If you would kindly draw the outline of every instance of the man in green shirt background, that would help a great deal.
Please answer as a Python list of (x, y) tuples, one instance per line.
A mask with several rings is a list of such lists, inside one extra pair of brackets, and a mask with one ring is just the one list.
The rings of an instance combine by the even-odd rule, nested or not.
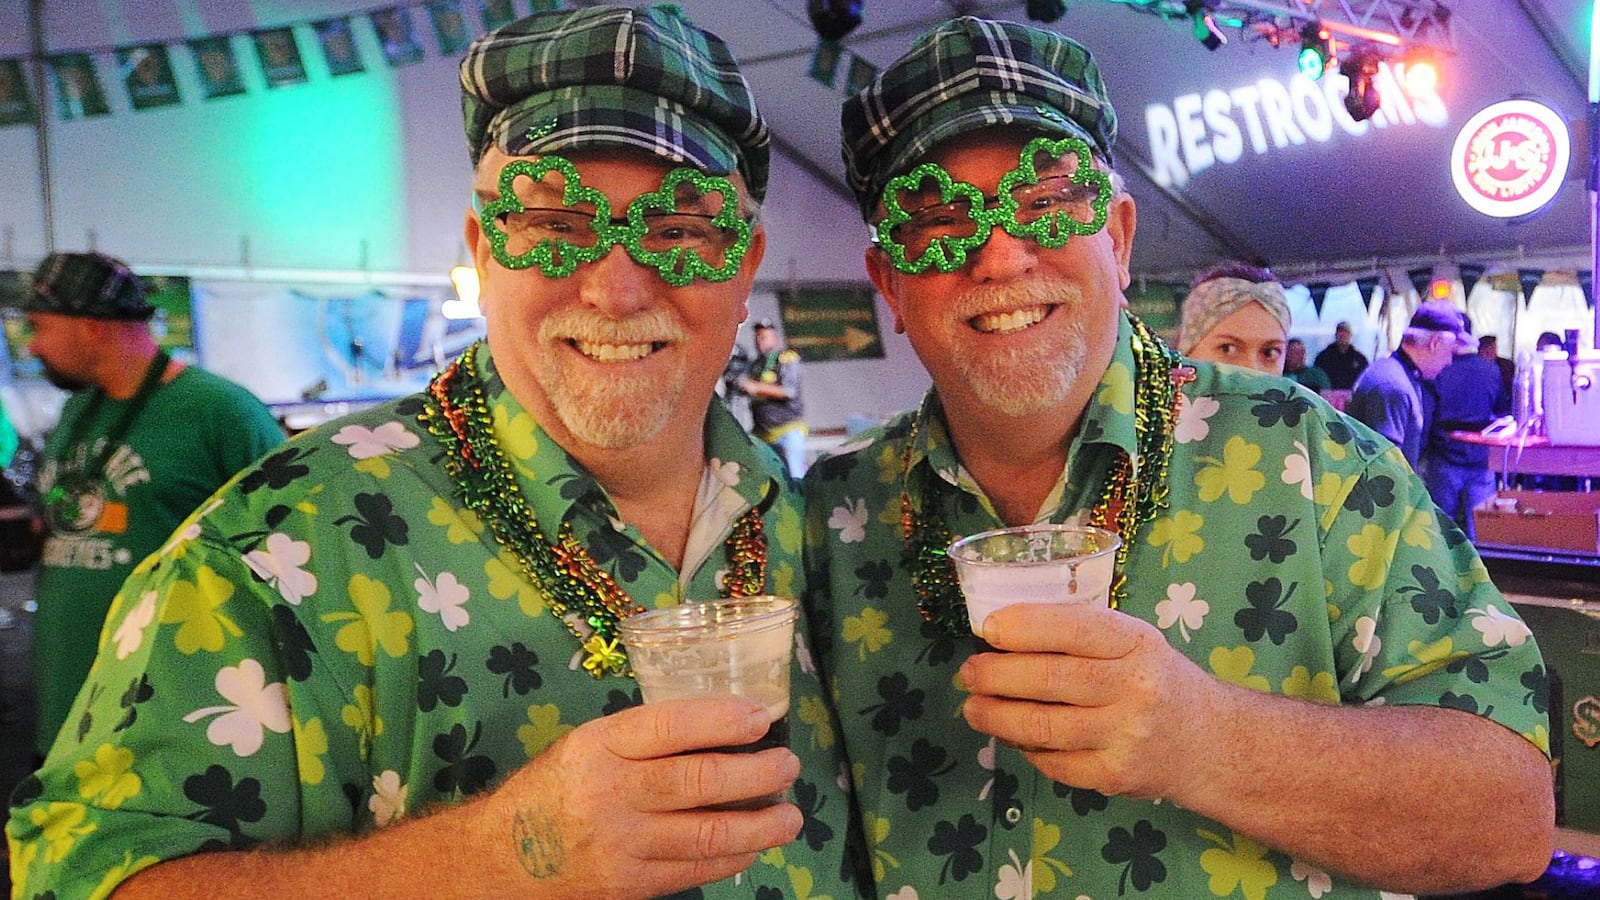
[[(770, 134), (726, 45), (665, 6), (536, 13), (475, 41), (460, 69), (474, 197), (463, 226), (481, 280), (488, 341), (468, 349), (424, 391), (305, 433), (239, 476), (130, 579), (113, 610), (94, 674), (43, 769), (17, 791), (8, 830), (19, 897), (343, 897), (698, 898), (850, 897), (868, 887), (844, 852), (852, 825), (840, 741), (800, 625), (788, 714), (789, 748), (724, 752), (760, 739), (772, 724), (762, 706), (736, 697), (642, 704), (616, 625), (635, 611), (728, 595), (799, 594), (801, 515), (784, 470), (712, 397), (742, 320), (765, 238), (756, 217), (767, 186)], [(788, 800), (751, 809), (725, 806), (787, 791)]]
[(270, 410), (244, 387), (202, 369), (175, 361), (157, 346), (146, 321), (155, 313), (138, 276), (119, 260), (93, 251), (50, 254), (39, 266), (24, 305), (32, 335), (29, 345), (53, 385), (73, 392), (42, 451), (38, 480), (48, 530), (36, 583), (33, 658), (37, 716), (34, 741), (41, 756), (48, 751), (89, 671), (107, 610), (126, 577), (198, 506), (233, 475), (285, 438)]
[[(843, 107), (846, 175), (875, 234), (866, 267), (935, 384), (922, 405), (813, 466), (807, 477), (807, 566), (818, 658), (838, 705), (880, 898), (1176, 897), (1367, 898), (1463, 890), (1538, 877), (1551, 859), (1553, 816), (1545, 668), (1528, 628), (1494, 587), (1472, 548), (1386, 441), (1276, 377), (1181, 358), (1124, 309), (1136, 207), (1110, 168), (1117, 120), (1095, 62), (1081, 44), (1043, 29), (966, 17), (936, 27)], [(975, 639), (945, 547), (959, 535), (1033, 522), (1080, 522), (1116, 530), (1123, 540), (1108, 604), (1013, 605), (992, 613)]]

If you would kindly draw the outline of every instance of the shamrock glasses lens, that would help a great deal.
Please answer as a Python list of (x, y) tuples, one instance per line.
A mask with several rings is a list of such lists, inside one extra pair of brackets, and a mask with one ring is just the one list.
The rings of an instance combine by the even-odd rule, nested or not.
[[(1076, 182), (1069, 175), (1043, 178), (1035, 184), (1020, 184), (1009, 192), (1010, 203), (1003, 203), (1000, 197), (985, 197), (985, 211), (1014, 206), (1016, 224), (1038, 229), (1042, 222), (1045, 235), (1077, 233), (1091, 225), (1096, 218), (1095, 201), (1100, 193), (1098, 184)], [(990, 228), (988, 222), (980, 225), (978, 219), (991, 216), (974, 216), (973, 202), (964, 197), (952, 202), (921, 207), (910, 213), (907, 221), (890, 229), (889, 237), (903, 247), (908, 261), (923, 258), (935, 243), (969, 239)], [(1051, 216), (1061, 217), (1046, 221)]]
[[(738, 191), (727, 178), (680, 167), (665, 174), (660, 189), (637, 196), (628, 204), (625, 217), (613, 216), (610, 199), (601, 191), (585, 185), (575, 163), (557, 155), (533, 160), (514, 160), (501, 169), (496, 195), (475, 207), (495, 259), (509, 270), (535, 267), (548, 278), (571, 276), (580, 264), (595, 262), (620, 243), (637, 264), (655, 269), (667, 284), (681, 288), (699, 279), (715, 283), (735, 277), (753, 238), (753, 219), (737, 215)], [(518, 193), (518, 182), (556, 192), (561, 206), (528, 207)]]
[[(584, 250), (592, 250), (601, 244), (594, 208), (532, 208), (500, 214), (498, 221), (506, 236), (506, 253), (513, 257), (522, 256), (542, 244), (549, 247), (554, 265), (563, 265), (563, 245)], [(720, 268), (724, 263), (726, 252), (739, 237), (735, 229), (719, 227), (713, 223), (714, 216), (688, 213), (646, 213), (640, 217), (645, 227), (638, 244), (646, 251), (654, 254), (691, 253), (709, 265)], [(604, 230), (627, 229), (628, 218), (612, 218), (598, 224)]]
[(1113, 191), (1110, 176), (1096, 168), (1089, 145), (1078, 138), (1035, 137), (1020, 150), (1017, 167), (999, 177), (995, 196), (987, 196), (974, 184), (954, 179), (940, 163), (926, 162), (887, 181), (882, 197), (884, 215), (874, 224), (874, 239), (898, 271), (915, 275), (932, 267), (946, 274), (966, 266), (968, 254), (984, 246), (997, 226), (1016, 238), (1026, 238), (1045, 248), (1062, 248), (1073, 235), (1091, 235), (1104, 228)]

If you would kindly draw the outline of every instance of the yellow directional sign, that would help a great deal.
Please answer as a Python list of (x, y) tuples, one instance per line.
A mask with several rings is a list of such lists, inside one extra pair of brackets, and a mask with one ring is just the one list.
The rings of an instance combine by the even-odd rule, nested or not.
[(884, 352), (879, 336), (874, 292), (869, 286), (852, 283), (817, 283), (777, 291), (786, 344), (797, 350), (805, 361), (869, 358), (883, 358)]

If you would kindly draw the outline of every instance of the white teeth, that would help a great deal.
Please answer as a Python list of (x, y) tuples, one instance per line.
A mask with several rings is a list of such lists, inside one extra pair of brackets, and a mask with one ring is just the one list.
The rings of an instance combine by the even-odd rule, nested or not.
[(992, 313), (976, 316), (971, 320), (974, 328), (982, 333), (1006, 333), (1026, 328), (1040, 321), (1046, 316), (1048, 309), (1044, 306), (1036, 306), (1026, 309), (1000, 313)]
[(653, 345), (648, 343), (617, 344), (575, 340), (574, 345), (579, 352), (597, 361), (604, 362), (621, 362), (639, 360), (651, 353)]

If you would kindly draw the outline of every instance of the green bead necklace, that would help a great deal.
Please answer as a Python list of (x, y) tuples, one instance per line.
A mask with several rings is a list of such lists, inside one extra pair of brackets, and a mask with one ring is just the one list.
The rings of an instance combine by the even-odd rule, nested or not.
[[(517, 560), (526, 578), (543, 587), (552, 611), (578, 640), (586, 654), (582, 666), (594, 677), (629, 674), (625, 648), (621, 646), (617, 625), (622, 619), (642, 610), (575, 538), (570, 523), (562, 522), (554, 542), (547, 538), (530, 508), (493, 433), (492, 416), (475, 358), (481, 343), (468, 348), (429, 384), (419, 421), (445, 445), (445, 467), (454, 480), (462, 503), (484, 521), (499, 545)], [(759, 511), (753, 508), (740, 517), (725, 544), (730, 566), (723, 586), (727, 596), (752, 596), (764, 590), (767, 548)]]

